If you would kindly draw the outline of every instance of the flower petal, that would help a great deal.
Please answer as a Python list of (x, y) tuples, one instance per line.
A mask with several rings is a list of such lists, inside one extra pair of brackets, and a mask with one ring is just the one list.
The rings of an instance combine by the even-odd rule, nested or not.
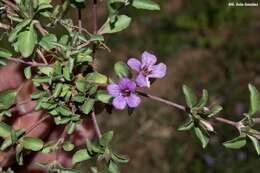
[(144, 66), (149, 67), (155, 64), (157, 60), (156, 56), (146, 51), (144, 53), (143, 51), (142, 58), (142, 68)]
[(124, 89), (128, 89), (133, 92), (135, 91), (136, 87), (136, 86), (135, 82), (129, 79), (125, 78), (121, 79), (118, 83), (118, 84), (121, 90), (122, 89), (123, 90)]
[(140, 72), (136, 79), (136, 82), (138, 86), (143, 87), (150, 87), (150, 83), (148, 79), (148, 77), (146, 77), (141, 73)]
[(129, 67), (133, 70), (137, 71), (138, 73), (141, 69), (141, 62), (138, 60), (134, 58), (132, 58), (128, 60), (127, 63)]
[(109, 86), (108, 84), (107, 90), (109, 94), (110, 95), (114, 97), (116, 97), (120, 95), (120, 89), (118, 85), (116, 84), (110, 84)]
[(166, 74), (166, 70), (167, 68), (165, 64), (163, 63), (159, 63), (160, 64), (158, 64), (151, 67), (150, 75), (149, 73), (148, 77), (155, 78), (163, 78)]
[(141, 102), (140, 97), (136, 96), (138, 95), (132, 94), (130, 96), (125, 99), (127, 99), (127, 103), (130, 108), (134, 108), (138, 106), (140, 103)]
[(122, 96), (119, 96), (113, 99), (113, 105), (116, 109), (123, 110), (126, 106), (126, 98)]

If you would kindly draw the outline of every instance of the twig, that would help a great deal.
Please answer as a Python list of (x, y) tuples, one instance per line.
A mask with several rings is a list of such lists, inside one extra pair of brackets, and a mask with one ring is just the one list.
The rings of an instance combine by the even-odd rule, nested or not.
[(144, 97), (146, 97), (159, 102), (172, 106), (179, 109), (183, 111), (186, 111), (186, 107), (183, 106), (173, 102), (163, 99), (159, 97), (144, 93), (143, 92), (137, 91), (138, 94)]
[(231, 121), (221, 117), (215, 117), (215, 119), (216, 121), (224, 123), (232, 126), (236, 128), (238, 128), (239, 123), (237, 122)]
[(37, 30), (44, 36), (48, 34), (48, 31), (44, 29), (38, 20), (33, 20), (33, 23)]
[(48, 64), (48, 63), (43, 54), (41, 50), (39, 49), (36, 50), (37, 53), (44, 63), (45, 64), (49, 65)]
[[(165, 104), (176, 108), (181, 110), (189, 114), (190, 114), (190, 110), (184, 106), (173, 102), (171, 101), (166, 100), (159, 97), (148, 94), (138, 91), (137, 92), (138, 94), (144, 97), (149, 98), (151, 99)], [(239, 122), (235, 122), (221, 117), (217, 117), (215, 118), (214, 119), (214, 120), (230, 125), (238, 129), (240, 128), (239, 125), (240, 123)], [(206, 109), (208, 109), (207, 107)]]
[[(97, 14), (97, 0), (93, 0), (92, 12), (93, 14), (92, 13), (93, 21), (93, 33), (96, 34), (98, 29), (98, 25), (97, 18), (98, 17)], [(93, 49), (92, 47), (93, 51), (93, 57), (95, 60), (95, 56), (97, 45), (94, 41), (93, 45)]]
[(103, 137), (102, 136), (101, 131), (98, 124), (96, 117), (95, 111), (94, 110), (91, 112), (91, 116), (94, 127), (96, 134), (98, 137), (99, 138)]
[(11, 29), (10, 28), (10, 25), (5, 24), (0, 22), (0, 28), (7, 30)]
[(48, 115), (46, 115), (43, 117), (38, 121), (36, 122), (38, 123), (36, 123), (30, 127), (26, 130), (25, 135), (30, 133), (31, 131), (37, 127), (43, 122), (49, 118), (51, 117)]
[(93, 15), (92, 13), (93, 17), (93, 33), (96, 34), (97, 32), (98, 25), (97, 18), (97, 0), (93, 0), (93, 4), (92, 11)]
[(5, 4), (14, 10), (17, 11), (19, 10), (17, 6), (14, 4), (12, 4), (14, 3), (9, 0), (2, 0)]
[(18, 58), (8, 57), (10, 58), (5, 58), (11, 61), (18, 62), (20, 63), (29, 65), (33, 67), (42, 66), (46, 66), (44, 67), (49, 66), (53, 66), (51, 64), (47, 64), (34, 62), (28, 62)]
[(78, 26), (79, 32), (82, 32), (82, 17), (81, 8), (79, 7), (77, 11), (78, 11)]

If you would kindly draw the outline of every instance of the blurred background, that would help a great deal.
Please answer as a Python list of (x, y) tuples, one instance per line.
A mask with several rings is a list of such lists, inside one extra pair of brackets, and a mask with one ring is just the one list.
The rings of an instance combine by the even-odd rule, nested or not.
[[(249, 81), (260, 88), (260, 7), (228, 7), (228, 0), (157, 0), (161, 7), (161, 12), (139, 11), (135, 9), (129, 9), (123, 12), (133, 17), (133, 22), (129, 28), (123, 32), (106, 38), (106, 43), (113, 50), (110, 54), (103, 51), (99, 52), (98, 57), (97, 68), (114, 76), (113, 67), (114, 62), (121, 60), (125, 61), (130, 57), (139, 57), (144, 50), (154, 53), (162, 61), (168, 65), (168, 72), (165, 78), (154, 83), (151, 89), (146, 91), (155, 95), (163, 97), (184, 105), (184, 100), (181, 89), (183, 83), (193, 88), (198, 95), (204, 87), (209, 90), (211, 104), (218, 103), (224, 106), (223, 114), (227, 119), (240, 120), (244, 112), (248, 111), (248, 105), (249, 93), (247, 87)], [(194, 132), (178, 132), (176, 128), (188, 118), (184, 113), (152, 101), (143, 100), (142, 104), (130, 118), (126, 111), (114, 113), (110, 115), (104, 114), (98, 117), (101, 122), (103, 131), (115, 129), (115, 137), (114, 144), (115, 150), (128, 155), (131, 159), (130, 163), (123, 166), (123, 173), (182, 173), (186, 172), (193, 173), (257, 173), (260, 169), (259, 158), (250, 143), (244, 148), (240, 150), (229, 150), (222, 147), (222, 142), (231, 139), (237, 135), (237, 131), (225, 125), (216, 124), (216, 134), (211, 137), (210, 144), (206, 149), (202, 149), (200, 142), (195, 136)], [(99, 24), (104, 20), (104, 11), (100, 10)], [(256, 0), (251, 2), (260, 2)]]
[[(122, 13), (132, 16), (133, 22), (128, 29), (118, 34), (106, 36), (106, 43), (111, 49), (111, 53), (102, 50), (98, 51), (96, 68), (100, 71), (107, 73), (114, 78), (113, 66), (116, 61), (121, 60), (125, 61), (131, 57), (139, 58), (142, 52), (146, 50), (155, 54), (159, 60), (167, 64), (168, 68), (167, 76), (163, 79), (155, 82), (146, 92), (174, 101), (180, 104), (185, 104), (181, 89), (182, 85), (186, 84), (194, 89), (199, 96), (203, 88), (208, 89), (210, 96), (210, 104), (218, 103), (224, 107), (223, 115), (228, 119), (235, 120), (240, 120), (244, 112), (248, 111), (249, 93), (247, 87), (249, 82), (260, 88), (260, 0), (245, 1), (258, 3), (259, 7), (229, 7), (227, 2), (234, 2), (230, 0), (156, 0), (161, 6), (161, 12), (140, 11), (135, 9), (123, 9)], [(240, 150), (229, 150), (222, 147), (222, 142), (231, 139), (237, 135), (237, 131), (227, 125), (215, 124), (216, 133), (211, 136), (210, 143), (206, 149), (202, 149), (200, 141), (195, 136), (194, 132), (178, 132), (177, 129), (188, 117), (182, 112), (156, 102), (149, 101), (144, 99), (141, 105), (130, 117), (126, 111), (117, 111), (112, 114), (103, 113), (97, 117), (101, 125), (102, 131), (115, 130), (115, 138), (113, 142), (114, 150), (129, 156), (131, 162), (121, 167), (124, 173), (241, 173), (258, 173), (260, 169), (259, 158), (250, 144)], [(91, 13), (88, 8), (84, 12), (83, 26), (91, 31)], [(105, 21), (107, 14), (100, 1), (99, 10), (99, 27)], [(68, 13), (69, 17), (77, 15), (73, 13)], [(87, 1), (88, 7), (91, 1)], [(86, 162), (86, 166), (91, 163)]]

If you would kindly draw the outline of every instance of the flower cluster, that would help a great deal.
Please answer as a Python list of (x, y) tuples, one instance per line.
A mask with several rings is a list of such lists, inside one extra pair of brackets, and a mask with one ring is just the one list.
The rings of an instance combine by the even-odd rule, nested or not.
[(139, 87), (150, 87), (151, 81), (150, 83), (150, 78), (155, 78), (159, 79), (164, 77), (166, 74), (166, 65), (163, 63), (156, 64), (157, 60), (156, 56), (146, 51), (142, 53), (142, 56), (141, 61), (135, 58), (130, 58), (127, 63), (128, 66), (137, 73), (136, 76), (135, 80), (133, 80), (126, 78), (121, 79), (116, 83), (118, 84), (112, 84), (108, 85), (107, 89), (109, 94), (114, 98), (112, 103), (115, 108), (118, 109), (122, 110), (123, 109), (128, 105), (128, 107), (133, 108), (137, 107), (140, 103), (140, 99), (137, 95), (136, 92), (136, 88)]

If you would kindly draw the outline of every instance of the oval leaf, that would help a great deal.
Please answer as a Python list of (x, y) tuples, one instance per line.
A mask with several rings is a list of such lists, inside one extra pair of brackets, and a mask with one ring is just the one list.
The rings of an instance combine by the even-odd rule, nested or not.
[(41, 139), (32, 137), (25, 137), (24, 136), (23, 141), (22, 143), (25, 149), (34, 151), (38, 151), (42, 149), (44, 145), (44, 143)]

